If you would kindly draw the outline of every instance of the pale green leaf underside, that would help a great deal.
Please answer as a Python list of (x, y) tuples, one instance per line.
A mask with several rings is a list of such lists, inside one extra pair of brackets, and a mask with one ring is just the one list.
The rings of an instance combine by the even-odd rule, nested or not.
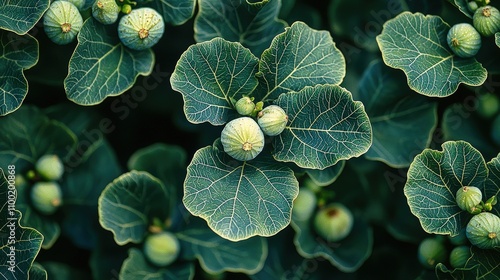
[(21, 36), (8, 31), (0, 30), (0, 73), (2, 73), (0, 76), (0, 116), (4, 116), (16, 110), (20, 107), (28, 92), (28, 83), (24, 75), (23, 71), (32, 67), (38, 62), (39, 51), (38, 50), (38, 41), (29, 34)]
[(257, 85), (256, 73), (258, 60), (249, 50), (237, 43), (227, 41), (221, 38), (216, 38), (209, 41), (195, 44), (187, 49), (180, 58), (170, 79), (171, 87), (183, 95), (184, 103), (184, 112), (189, 122), (196, 123), (209, 122), (214, 125), (221, 125), (228, 121), (231, 111), (234, 111), (230, 98), (238, 99), (251, 93)]
[(121, 44), (116, 34), (116, 26), (107, 26), (99, 23), (91, 17), (87, 19), (78, 35), (78, 44), (69, 62), (69, 71), (67, 76), (64, 81), (64, 86), (68, 99), (80, 105), (93, 105), (101, 103), (106, 97), (119, 95), (132, 87), (138, 75), (146, 76), (152, 72), (154, 61), (154, 54), (152, 50), (136, 51), (127, 48)]
[(259, 65), (259, 73), (262, 77), (262, 82), (266, 90), (262, 99), (263, 101), (270, 100), (275, 100), (282, 93), (293, 91), (298, 91), (307, 86), (313, 86), (319, 84), (340, 84), (345, 76), (345, 60), (341, 52), (337, 48), (329, 32), (327, 31), (318, 31), (311, 28), (302, 22), (295, 22), (291, 27), (287, 27), (285, 32), (279, 35), (274, 38), (270, 47), (263, 52)]
[(401, 168), (409, 166), (415, 155), (427, 147), (431, 139), (433, 130), (437, 125), (437, 103), (430, 100), (426, 97), (415, 93), (408, 88), (400, 72), (385, 66), (382, 61), (378, 60), (367, 68), (359, 83), (359, 100), (364, 104), (373, 129), (373, 144), (365, 155), (367, 158), (381, 161), (393, 167)]
[(190, 19), (194, 14), (196, 0), (158, 0), (153, 2), (152, 7), (162, 15), (165, 22), (174, 25), (180, 25), (184, 23)]
[[(25, 279), (28, 272), (40, 250), (43, 240), (42, 234), (35, 229), (27, 227), (22, 227), (19, 222), (22, 218), (21, 213), (10, 206), (7, 199), (12, 194), (6, 177), (8, 175), (9, 170), (5, 165), (4, 169), (0, 168), (0, 196), (3, 198), (0, 207), (0, 229), (2, 229), (2, 233), (0, 236), (0, 274), (5, 279)], [(15, 240), (9, 239), (9, 230), (15, 230)], [(15, 255), (15, 262), (9, 263), (12, 250)], [(9, 269), (12, 265), (13, 272)]]
[(239, 272), (249, 274), (253, 274), (259, 271), (262, 267), (267, 255), (267, 244), (266, 239), (259, 237), (255, 237), (237, 242), (233, 242), (220, 237), (209, 228), (204, 221), (198, 218), (192, 218), (188, 221), (189, 227), (182, 231), (175, 234), (181, 243), (182, 250), (181, 253), (183, 259), (191, 259), (198, 258), (203, 270), (215, 274), (222, 273), (225, 271)]
[(289, 224), (291, 217), (292, 202), (298, 194), (298, 183), (291, 169), (274, 161), (268, 157), (264, 159), (260, 156), (251, 161), (244, 162), (236, 161), (217, 148), (209, 146), (197, 151), (188, 167), (186, 179), (184, 185), (184, 193), (183, 202), (186, 208), (194, 215), (205, 219), (212, 230), (224, 238), (234, 241), (244, 240), (256, 235), (265, 236), (272, 236), (284, 228)]
[(427, 149), (415, 157), (408, 170), (408, 178), (404, 190), (411, 211), (420, 221), (422, 227), (427, 233), (457, 235), (465, 225), (470, 214), (460, 209), (457, 205), (455, 198), (457, 190), (464, 186), (473, 186), (483, 189), (488, 172), (486, 164), (481, 154), (467, 142), (461, 141), (447, 141), (442, 146), (442, 151)]
[(353, 100), (350, 92), (339, 86), (333, 85), (320, 85), (313, 87), (307, 87), (300, 91), (280, 95), (275, 104), (283, 108), (288, 116), (289, 120), (283, 132), (274, 138), (273, 143), (274, 150), (273, 155), (277, 161), (293, 162), (302, 168), (322, 169), (335, 165), (338, 161), (360, 156), (369, 149), (372, 139), (372, 131), (368, 117), (361, 102)]
[(165, 188), (159, 180), (146, 172), (132, 171), (120, 176), (107, 186), (103, 191), (98, 202), (99, 222), (103, 228), (112, 231), (117, 245), (123, 245), (129, 243), (141, 243), (153, 218), (165, 219), (169, 209)]
[(207, 41), (217, 37), (223, 38), (229, 41), (239, 42), (244, 46), (250, 49), (254, 54), (258, 56), (267, 48), (274, 37), (285, 30), (286, 22), (277, 19), (280, 9), (281, 4), (279, 0), (266, 0), (252, 3), (246, 0), (199, 0), (199, 11), (195, 20), (195, 41), (200, 42)]
[(50, 0), (17, 0), (13, 1), (7, 0), (2, 0), (0, 3), (0, 29), (2, 29), (15, 32), (17, 34), (22, 35), (28, 32), (41, 18), (50, 5)]
[(381, 51), (384, 62), (391, 67), (403, 70), (407, 77), (409, 87), (422, 95), (436, 97), (445, 97), (453, 94), (461, 83), (474, 86), (479, 86), (486, 80), (487, 72), (485, 68), (473, 58), (464, 59), (453, 54), (447, 45), (446, 38), (450, 26), (439, 17), (430, 15), (426, 16), (420, 13), (404, 12), (385, 23), (381, 34), (377, 36), (377, 41)]
[(120, 270), (119, 279), (126, 280), (169, 280), (192, 279), (194, 272), (194, 264), (190, 262), (186, 262), (170, 265), (167, 267), (157, 267), (148, 262), (141, 250), (137, 248), (131, 248), (129, 251), (129, 256), (124, 260)]

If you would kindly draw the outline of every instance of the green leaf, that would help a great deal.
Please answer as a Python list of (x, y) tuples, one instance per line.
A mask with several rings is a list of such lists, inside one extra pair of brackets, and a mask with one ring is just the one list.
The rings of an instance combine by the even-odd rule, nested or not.
[(261, 268), (267, 256), (267, 244), (266, 239), (259, 237), (255, 237), (237, 242), (233, 242), (222, 238), (213, 232), (206, 224), (203, 220), (196, 218), (190, 218), (187, 224), (187, 228), (175, 234), (180, 242), (182, 250), (181, 255), (181, 259), (198, 259), (203, 270), (212, 274), (221, 273), (225, 271), (238, 272), (248, 274), (252, 274), (258, 272)]
[(442, 119), (442, 125), (441, 125), (444, 141), (452, 141), (461, 140), (469, 142), (474, 147), (479, 150), (485, 159), (494, 157), (498, 152), (498, 148), (491, 139), (489, 125), (490, 123), (486, 121), (473, 112), (469, 104), (470, 103), (454, 103), (445, 108)]
[(155, 218), (165, 221), (168, 216), (169, 206), (164, 185), (156, 178), (146, 172), (132, 171), (122, 175), (106, 186), (98, 200), (99, 221), (103, 228), (112, 231), (117, 245), (124, 245), (130, 242), (140, 244), (148, 231), (148, 227), (152, 224), (152, 220)]
[(190, 19), (194, 15), (194, 11), (196, 2), (195, 0), (160, 0), (152, 2), (152, 7), (162, 15), (165, 23), (169, 23), (172, 25), (180, 25), (184, 23)]
[(326, 168), (322, 170), (314, 169), (307, 169), (305, 170), (306, 172), (314, 183), (319, 186), (327, 186), (333, 183), (343, 171), (345, 165), (345, 161), (341, 161), (336, 164), (332, 166)]
[(206, 42), (198, 43), (189, 47), (181, 56), (170, 79), (171, 87), (183, 95), (184, 103), (184, 112), (189, 122), (197, 124), (207, 121), (214, 125), (221, 125), (227, 122), (232, 114), (236, 114), (231, 99), (237, 100), (244, 95), (251, 93), (257, 85), (256, 75), (258, 59), (251, 52), (239, 43), (229, 42), (221, 38), (216, 38)]
[(320, 85), (313, 87), (307, 87), (300, 91), (280, 95), (274, 103), (284, 109), (288, 116), (289, 121), (284, 131), (273, 139), (274, 157), (277, 161), (293, 162), (302, 168), (323, 169), (334, 165), (340, 160), (346, 160), (350, 158), (359, 156), (367, 151), (371, 145), (372, 137), (371, 126), (362, 103), (358, 101), (353, 101), (350, 92), (340, 86), (332, 85)]
[[(175, 189), (168, 186), (182, 186), (186, 171), (187, 161), (187, 154), (183, 147), (175, 145), (171, 145), (162, 143), (155, 143), (138, 150), (130, 157), (127, 163), (129, 170), (145, 171), (158, 178), (164, 183), (168, 190), (174, 192), (167, 195), (170, 197), (176, 197)], [(177, 199), (170, 199), (175, 201)]]
[(78, 35), (78, 44), (69, 62), (69, 67), (68, 74), (64, 81), (64, 87), (68, 98), (78, 104), (83, 105), (93, 105), (101, 103), (107, 96), (116, 96), (121, 94), (132, 87), (138, 75), (147, 76), (152, 72), (155, 58), (152, 50), (136, 51), (129, 49), (122, 45), (117, 35), (116, 25), (104, 25), (99, 23), (91, 17), (85, 21), (83, 26)]
[(313, 86), (319, 84), (340, 84), (344, 78), (345, 72), (345, 61), (343, 55), (337, 48), (329, 32), (327, 31), (319, 31), (312, 29), (302, 22), (295, 22), (291, 27), (287, 27), (285, 32), (279, 35), (274, 38), (270, 47), (263, 52), (259, 65), (259, 75), (264, 89), (262, 101), (271, 101), (277, 98), (281, 93), (300, 90), (307, 86)]
[(467, 263), (466, 268), (463, 268), (450, 270), (443, 264), (438, 264), (436, 271), (436, 276), (440, 279), (450, 279), (451, 276), (453, 280), (454, 279), (499, 279), (500, 272), (500, 268), (498, 265), (498, 260), (500, 257), (500, 252), (493, 250), (484, 250), (471, 246), (471, 253), (472, 255)]
[(22, 219), (21, 214), (16, 208), (16, 192), (15, 177), (18, 175), (15, 173), (16, 169), (11, 168), (6, 165), (6, 170), (0, 169), (0, 197), (3, 202), (0, 208), (0, 220), (2, 221), (0, 225), (0, 274), (6, 279), (25, 279), (28, 272), (32, 266), (33, 262), (40, 250), (43, 239), (43, 235), (35, 229), (21, 226), (20, 221)]
[(495, 41), (496, 45), (500, 48), (500, 32), (496, 32), (498, 33), (495, 33)]
[(384, 23), (382, 33), (376, 37), (385, 64), (391, 67), (403, 70), (407, 77), (407, 82), (411, 89), (425, 96), (438, 97), (445, 97), (453, 94), (461, 83), (474, 86), (478, 86), (484, 83), (487, 77), (487, 70), (473, 58), (461, 58), (453, 54), (447, 45), (446, 37), (450, 26), (439, 17), (430, 15), (426, 16), (420, 13), (403, 12), (396, 17)]
[[(72, 170), (67, 168), (65, 172), (67, 174), (61, 187), (64, 188), (64, 201), (63, 210), (65, 214), (61, 224), (63, 230), (63, 234), (69, 237), (76, 246), (90, 250), (96, 246), (98, 235), (98, 231), (101, 227), (98, 222), (98, 199), (106, 185), (121, 174), (121, 169), (117, 158), (112, 149), (110, 144), (103, 138), (99, 138), (99, 140), (95, 140), (86, 152), (81, 154), (76, 153), (66, 162), (66, 166), (72, 165)], [(80, 142), (80, 148), (88, 139), (84, 138)]]
[(199, 11), (195, 19), (194, 27), (195, 33), (195, 41), (200, 42), (207, 41), (217, 37), (220, 37), (233, 42), (239, 42), (244, 46), (250, 49), (255, 55), (260, 56), (264, 49), (268, 47), (275, 36), (283, 31), (287, 23), (277, 19), (281, 5), (281, 1), (277, 0), (250, 1), (245, 0), (199, 0)]
[(188, 279), (192, 279), (194, 275), (194, 264), (190, 262), (176, 263), (164, 268), (159, 268), (150, 264), (140, 250), (136, 248), (131, 248), (129, 251), (129, 257), (124, 261), (120, 270), (119, 279), (128, 280), (142, 280), (146, 279), (151, 280), (169, 280)]
[(35, 261), (29, 271), (29, 279), (32, 280), (47, 280), (48, 278), (48, 274), (46, 270), (45, 270), (43, 266), (36, 262)]
[(485, 162), (481, 154), (467, 142), (461, 141), (449, 141), (442, 144), (442, 151), (427, 149), (415, 157), (408, 170), (408, 178), (404, 188), (404, 193), (407, 198), (411, 212), (419, 219), (422, 227), (426, 232), (453, 236), (457, 235), (466, 224), (471, 215), (458, 207), (455, 197), (458, 189), (465, 186), (474, 186), (483, 190), (485, 181), (488, 175), (488, 170)]
[[(471, 19), (473, 18), (473, 14), (468, 7), (468, 0), (448, 0), (448, 2), (450, 2), (456, 6), (460, 11), (461, 12), (469, 18)], [(471, 0), (473, 1), (475, 0)]]
[(63, 124), (55, 120), (50, 119), (42, 112), (37, 108), (30, 105), (25, 105), (15, 112), (1, 119), (0, 124), (0, 131), (10, 133), (0, 133), (0, 166), (6, 166), (13, 163), (20, 174), (26, 172), (28, 168), (32, 168), (36, 161), (44, 154), (57, 154), (60, 158), (64, 158), (73, 150), (76, 143), (76, 135)]
[(21, 36), (11, 32), (0, 30), (0, 42), (1, 46), (0, 57), (0, 71), (2, 74), (0, 77), (0, 100), (3, 100), (0, 104), (0, 116), (4, 116), (16, 110), (20, 107), (28, 92), (28, 83), (23, 71), (32, 67), (37, 63), (39, 54), (38, 49), (38, 41), (29, 34)]
[(298, 183), (291, 169), (284, 165), (274, 161), (268, 156), (262, 153), (254, 160), (243, 162), (234, 160), (220, 148), (213, 146), (209, 146), (196, 151), (187, 169), (187, 174), (184, 186), (184, 193), (183, 202), (189, 212), (206, 220), (212, 230), (224, 238), (234, 241), (243, 240), (256, 235), (265, 236), (274, 235), (289, 224), (291, 216), (292, 202), (298, 194)]
[(437, 103), (421, 95), (416, 94), (408, 88), (401, 73), (387, 67), (378, 59), (368, 67), (359, 82), (359, 99), (365, 106), (373, 131), (373, 143), (365, 156), (369, 159), (382, 161), (392, 167), (400, 168), (409, 166), (415, 155), (428, 146), (431, 140), (433, 132), (437, 125)]
[(145, 171), (149, 173), (162, 181), (165, 186), (166, 191), (166, 195), (169, 201), (168, 205), (171, 206), (170, 213), (174, 213), (182, 196), (183, 186), (183, 182), (185, 177), (187, 164), (187, 153), (181, 146), (162, 144), (164, 143), (156, 143), (138, 150), (129, 158), (127, 166), (128, 165), (129, 170)]
[(22, 35), (26, 33), (35, 26), (35, 25), (41, 18), (50, 5), (50, 0), (15, 0), (17, 1), (2, 0), (0, 3), (0, 28), (8, 31), (12, 31), (20, 35)]
[(334, 243), (330, 243), (317, 236), (310, 221), (297, 221), (293, 219), (291, 224), (296, 232), (294, 239), (294, 243), (300, 255), (308, 259), (322, 257), (329, 261), (332, 265), (344, 272), (352, 272), (357, 270), (366, 260), (371, 255), (373, 244), (373, 233), (367, 222), (357, 218), (355, 219), (351, 233), (344, 239)]
[[(487, 164), (489, 172), (488, 175), (483, 192), (484, 200), (486, 200), (494, 196), (499, 196), (500, 192), (500, 153)], [(500, 204), (493, 205), (492, 213), (495, 213), (500, 216)]]

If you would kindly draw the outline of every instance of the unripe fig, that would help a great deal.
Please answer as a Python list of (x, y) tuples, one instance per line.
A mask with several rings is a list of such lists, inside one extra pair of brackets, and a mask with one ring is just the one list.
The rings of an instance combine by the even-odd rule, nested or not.
[(480, 34), (486, 37), (492, 36), (494, 34), (500, 31), (500, 11), (496, 8), (492, 6), (487, 5), (487, 6), (480, 7), (474, 12), (473, 19), (473, 24), (474, 26)]
[(292, 215), (296, 220), (303, 221), (307, 220), (311, 217), (315, 210), (317, 205), (317, 199), (315, 194), (311, 189), (304, 187), (299, 188), (299, 193), (297, 197), (293, 202)]
[(129, 4), (124, 4), (123, 6), (122, 4), (121, 11), (121, 12), (125, 14), (129, 14), (132, 10), (132, 6)]
[(146, 7), (141, 7), (143, 8), (134, 9), (128, 14), (124, 15), (120, 20), (118, 27), (118, 35), (122, 43), (128, 48), (136, 50), (142, 50), (147, 49), (155, 45), (161, 38), (164, 32), (164, 24), (163, 17), (154, 9)]
[(471, 243), (479, 248), (484, 249), (491, 249), (500, 246), (500, 218), (496, 215), (489, 212), (484, 212), (474, 215), (468, 223), (466, 229), (466, 233), (467, 237)]
[(180, 244), (176, 236), (172, 233), (163, 231), (163, 232), (152, 234), (148, 236), (145, 240), (144, 245), (144, 253), (147, 259), (153, 264), (160, 267), (166, 266), (174, 262), (177, 258), (180, 252)]
[(324, 239), (329, 242), (336, 242), (341, 240), (348, 236), (351, 231), (353, 226), (354, 220), (353, 216), (350, 210), (342, 204), (338, 203), (332, 203), (321, 209), (315, 214), (314, 221), (314, 228), (317, 234)]
[(112, 24), (116, 22), (118, 18), (119, 13), (121, 9), (114, 0), (95, 0), (92, 6), (92, 14), (94, 18), (98, 21), (103, 24)]
[(254, 159), (263, 149), (265, 140), (264, 135), (259, 126), (251, 117), (240, 117), (227, 123), (221, 133), (221, 140), (224, 151), (232, 157), (238, 160), (245, 161)]
[(461, 209), (470, 212), (468, 213), (472, 213), (477, 205), (481, 203), (482, 199), (482, 193), (480, 189), (476, 187), (470, 186), (465, 186), (460, 188), (459, 188), (456, 193), (456, 200), (457, 204), (460, 208)]
[(464, 58), (469, 58), (475, 56), (481, 47), (481, 36), (475, 28), (471, 25), (467, 23), (460, 23), (452, 26), (448, 32), (447, 37), (447, 41), (448, 45), (453, 52), (458, 56)]
[(53, 1), (43, 17), (44, 30), (51, 41), (60, 45), (68, 44), (73, 41), (78, 33), (81, 29), (83, 24), (83, 19), (75, 5), (66, 1)]
[(271, 136), (275, 136), (280, 134), (284, 130), (286, 125), (288, 121), (288, 117), (285, 111), (280, 107), (276, 105), (271, 105), (264, 108), (258, 113), (257, 118), (258, 123), (265, 135)]
[(466, 266), (467, 262), (471, 257), (472, 255), (470, 250), (470, 246), (463, 245), (453, 248), (450, 254), (449, 259), (450, 265), (454, 268), (463, 268)]
[(54, 154), (46, 154), (38, 159), (35, 165), (35, 170), (43, 179), (51, 181), (59, 180), (62, 176), (64, 172), (64, 166), (62, 162), (58, 156)]
[(473, 1), (469, 1), (468, 3), (468, 7), (469, 11), (473, 13), (477, 10), (479, 6), (478, 6), (477, 2)]
[(235, 108), (240, 115), (247, 116), (249, 115), (254, 111), (255, 107), (255, 103), (253, 102), (253, 98), (252, 98), (245, 96), (236, 101)]
[(444, 243), (440, 240), (434, 237), (428, 237), (421, 241), (418, 248), (418, 258), (420, 263), (426, 268), (432, 269), (439, 263), (445, 262), (448, 255)]
[(485, 93), (478, 98), (478, 105), (477, 112), (482, 118), (486, 119), (490, 119), (497, 115), (500, 110), (500, 101), (499, 97), (495, 94), (491, 93)]
[(500, 114), (498, 114), (493, 121), (491, 125), (490, 132), (491, 137), (493, 141), (495, 144), (500, 146)]
[(62, 192), (58, 183), (54, 182), (36, 182), (32, 187), (30, 194), (32, 204), (35, 209), (44, 214), (49, 215), (54, 213), (59, 207), (62, 203)]

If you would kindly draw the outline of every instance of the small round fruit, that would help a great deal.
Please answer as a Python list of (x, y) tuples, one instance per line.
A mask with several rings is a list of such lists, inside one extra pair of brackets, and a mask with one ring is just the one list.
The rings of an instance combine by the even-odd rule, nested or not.
[(118, 35), (122, 43), (127, 47), (136, 50), (143, 50), (153, 46), (162, 38), (164, 31), (164, 24), (163, 17), (155, 10), (144, 6), (143, 8), (133, 9), (130, 13), (123, 16), (120, 20), (118, 27)]
[(466, 4), (468, 4), (468, 8), (470, 12), (474, 13), (478, 8), (479, 7), (476, 1), (470, 1)]
[(487, 5), (487, 6), (480, 7), (474, 12), (473, 19), (473, 24), (474, 26), (480, 34), (486, 37), (492, 36), (494, 34), (500, 31), (500, 11), (496, 8), (492, 6)]
[(353, 216), (350, 210), (342, 204), (338, 203), (332, 203), (321, 209), (315, 214), (314, 221), (314, 228), (317, 234), (324, 239), (329, 242), (336, 242), (341, 240), (348, 236), (352, 229), (354, 220)]
[(500, 146), (500, 114), (498, 114), (493, 121), (491, 125), (490, 132), (491, 137), (493, 141), (495, 144)]
[(62, 176), (64, 172), (64, 166), (62, 162), (58, 156), (54, 154), (46, 154), (39, 158), (35, 164), (35, 170), (43, 179), (51, 181), (59, 180)]
[(462, 245), (457, 247), (453, 248), (450, 254), (449, 259), (450, 265), (454, 268), (464, 268), (466, 265), (468, 260), (471, 258), (472, 254), (471, 254), (469, 246)]
[(460, 209), (467, 211), (471, 213), (476, 206), (481, 203), (482, 199), (482, 193), (480, 189), (476, 187), (470, 186), (466, 186), (459, 188), (456, 193), (456, 202)]
[(122, 4), (121, 11), (121, 12), (125, 14), (129, 14), (132, 10), (132, 6), (129, 4), (124, 4), (123, 6)]
[(83, 19), (75, 5), (66, 1), (53, 1), (43, 17), (43, 23), (45, 32), (51, 41), (60, 45), (68, 44), (73, 41), (78, 33), (81, 29), (83, 24)]
[(251, 117), (240, 117), (227, 123), (221, 133), (221, 140), (224, 151), (232, 157), (238, 160), (245, 161), (252, 160), (263, 150), (265, 141), (264, 135), (259, 126)]
[(32, 187), (30, 194), (32, 204), (35, 209), (44, 214), (47, 215), (53, 214), (59, 207), (62, 203), (62, 192), (60, 187), (58, 183), (54, 182), (36, 182)]
[(240, 115), (248, 116), (249, 115), (254, 111), (255, 107), (255, 103), (254, 103), (252, 98), (245, 96), (236, 101), (235, 108)]
[(258, 123), (265, 135), (271, 136), (275, 136), (280, 134), (285, 128), (288, 121), (288, 117), (285, 111), (280, 107), (276, 105), (271, 105), (264, 108), (258, 113), (257, 118)]
[(92, 6), (92, 14), (94, 18), (98, 21), (103, 24), (112, 24), (116, 22), (118, 18), (119, 13), (121, 9), (114, 0), (96, 0)]
[(439, 263), (443, 263), (446, 259), (448, 255), (444, 243), (440, 240), (433, 237), (429, 237), (422, 240), (419, 245), (418, 250), (418, 260), (425, 268), (432, 269)]
[(491, 249), (500, 246), (500, 218), (494, 214), (487, 212), (483, 212), (476, 215), (474, 215), (468, 223), (466, 229), (466, 233), (467, 237), (471, 243), (479, 248), (484, 249)]
[(476, 30), (473, 26), (467, 23), (460, 23), (452, 26), (448, 32), (447, 37), (447, 41), (448, 45), (453, 52), (458, 56), (464, 58), (469, 58), (475, 56), (481, 47), (481, 36)]
[(315, 193), (310, 189), (305, 187), (301, 187), (298, 194), (297, 198), (293, 202), (292, 214), (295, 219), (300, 221), (304, 221), (309, 219), (313, 214), (317, 204), (317, 199)]
[(486, 119), (490, 119), (497, 115), (500, 110), (500, 100), (498, 96), (492, 93), (485, 93), (478, 98), (478, 105), (477, 112), (482, 118)]
[(144, 253), (147, 259), (152, 263), (157, 266), (161, 267), (166, 266), (174, 262), (177, 258), (180, 252), (180, 244), (176, 236), (172, 233), (166, 231), (158, 233), (152, 234), (147, 237), (144, 243)]

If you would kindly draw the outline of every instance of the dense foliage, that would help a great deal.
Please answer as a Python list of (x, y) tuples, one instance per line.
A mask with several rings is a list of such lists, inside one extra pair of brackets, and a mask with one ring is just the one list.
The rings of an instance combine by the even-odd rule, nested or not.
[(382, 267), (385, 279), (500, 279), (500, 207), (497, 198), (500, 186), (500, 3), (488, 0), (388, 0), (367, 1), (355, 0), (308, 1), (300, 0), (21, 0), (0, 2), (0, 262), (0, 277), (6, 279), (374, 279)]

